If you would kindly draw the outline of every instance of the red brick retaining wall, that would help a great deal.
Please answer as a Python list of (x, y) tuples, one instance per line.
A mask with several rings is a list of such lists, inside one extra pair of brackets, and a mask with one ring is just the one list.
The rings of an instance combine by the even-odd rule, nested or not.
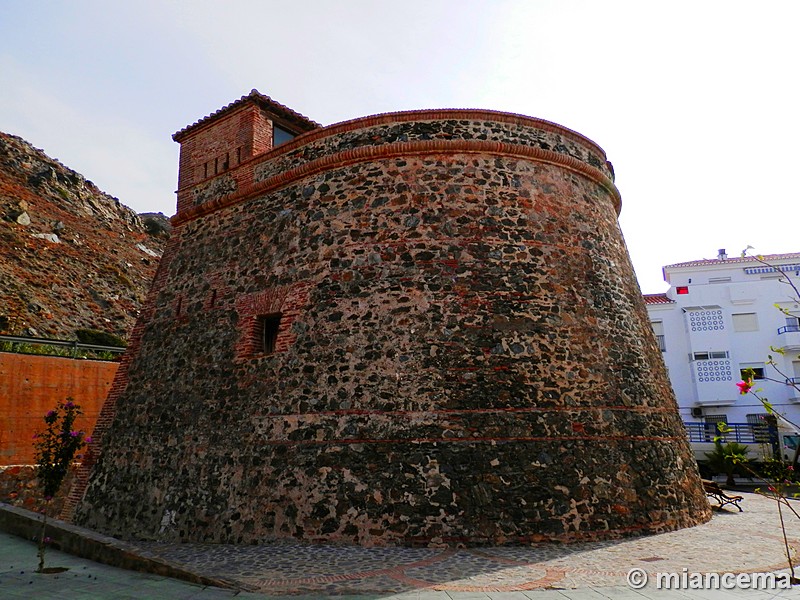
[(81, 407), (84, 413), (75, 426), (88, 432), (92, 432), (119, 365), (113, 362), (82, 360), (49, 356), (18, 354), (2, 352), (0, 356), (0, 465), (32, 464), (34, 460), (33, 435), (44, 427), (43, 417), (50, 410), (70, 396)]

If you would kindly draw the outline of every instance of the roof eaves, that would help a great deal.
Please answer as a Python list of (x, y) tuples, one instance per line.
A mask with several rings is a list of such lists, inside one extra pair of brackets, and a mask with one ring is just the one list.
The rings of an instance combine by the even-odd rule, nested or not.
[(642, 294), (646, 305), (650, 305), (671, 304), (675, 304), (675, 301), (670, 299), (663, 293), (659, 294)]
[(263, 94), (254, 88), (249, 94), (234, 101), (190, 125), (176, 132), (172, 137), (174, 141), (179, 142), (196, 129), (211, 122), (251, 101), (258, 103), (265, 109), (273, 111), (279, 116), (284, 118), (291, 123), (297, 125), (302, 129), (301, 133), (322, 127), (322, 125)]

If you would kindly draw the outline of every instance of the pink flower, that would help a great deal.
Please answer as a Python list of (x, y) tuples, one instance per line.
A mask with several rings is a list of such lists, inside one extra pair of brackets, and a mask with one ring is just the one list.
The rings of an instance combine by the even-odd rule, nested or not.
[(80, 434), (80, 432), (76, 431), (71, 431), (70, 434), (71, 437), (78, 437)]
[(752, 387), (752, 382), (748, 381), (741, 381), (736, 384), (740, 391), (740, 394), (744, 395), (750, 391)]
[(86, 444), (88, 444), (92, 443), (92, 438), (91, 436), (87, 436), (84, 440)]

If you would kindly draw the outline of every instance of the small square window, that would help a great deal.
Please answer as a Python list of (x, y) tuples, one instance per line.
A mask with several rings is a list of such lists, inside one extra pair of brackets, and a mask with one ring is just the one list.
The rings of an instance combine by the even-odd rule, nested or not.
[(765, 368), (763, 364), (740, 365), (740, 374), (743, 380), (747, 379), (747, 374), (748, 370), (752, 371), (753, 379), (756, 380), (761, 380), (765, 379)]
[(676, 293), (679, 295), (685, 295), (689, 293), (689, 291), (688, 286), (677, 286), (676, 289)]
[(258, 316), (256, 332), (258, 337), (258, 352), (265, 354), (271, 354), (275, 352), (277, 339), (280, 326), (281, 317), (281, 313), (274, 313), (266, 315)]
[(734, 331), (739, 332), (747, 332), (758, 331), (759, 327), (756, 313), (734, 313), (732, 316)]
[(273, 129), (273, 147), (278, 146), (291, 140), (296, 136), (292, 133), (274, 124)]

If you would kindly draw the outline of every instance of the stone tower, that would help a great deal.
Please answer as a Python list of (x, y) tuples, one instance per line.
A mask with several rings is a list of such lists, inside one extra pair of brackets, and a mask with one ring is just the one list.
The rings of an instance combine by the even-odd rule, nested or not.
[(95, 434), (99, 442), (72, 496), (76, 522), (124, 538), (250, 543), (278, 536), (368, 544), (487, 544), (583, 540), (671, 530), (707, 520), (710, 514), (617, 221), (621, 201), (603, 151), (592, 141), (559, 125), (525, 116), (481, 110), (430, 110), (383, 114), (323, 127), (255, 91), (174, 135), (181, 147), (178, 199), (173, 234)]

